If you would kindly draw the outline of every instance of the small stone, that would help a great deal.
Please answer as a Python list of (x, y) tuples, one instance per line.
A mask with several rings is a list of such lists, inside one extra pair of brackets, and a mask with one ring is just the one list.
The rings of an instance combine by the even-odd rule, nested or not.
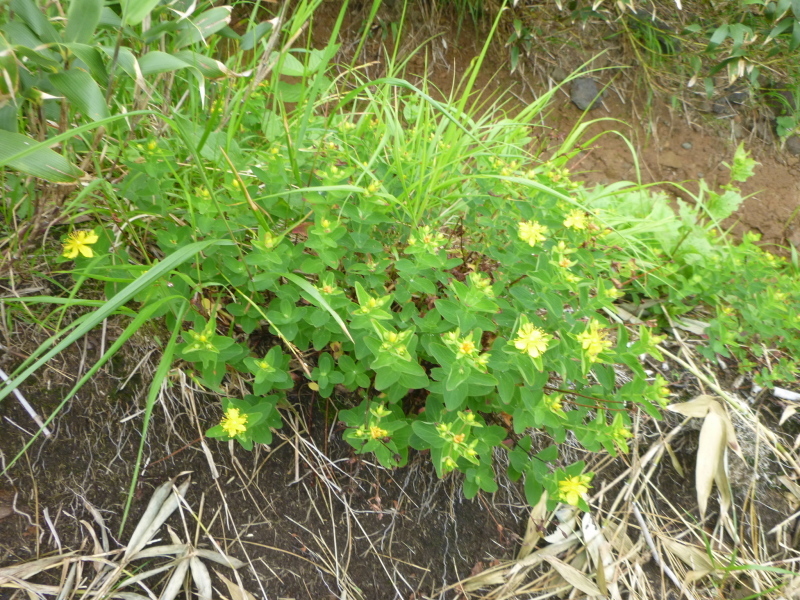
[(680, 169), (684, 166), (685, 160), (679, 156), (674, 152), (670, 150), (666, 150), (660, 154), (658, 160), (659, 164), (663, 167), (667, 167), (673, 169)]
[(749, 96), (747, 90), (740, 86), (729, 86), (726, 90), (728, 93), (714, 102), (712, 106), (712, 112), (721, 115), (731, 115), (736, 114), (737, 108), (742, 105), (747, 101)]
[(788, 152), (795, 156), (800, 156), (800, 136), (795, 134), (788, 137), (785, 143), (785, 146)]
[(571, 101), (581, 110), (593, 109), (599, 107), (602, 99), (600, 91), (595, 80), (591, 78), (582, 78), (574, 79), (571, 86), (570, 95)]
[(682, 148), (686, 150), (691, 150), (693, 146), (691, 142), (685, 142), (681, 144)]
[(568, 76), (568, 72), (559, 66), (557, 66), (552, 70), (551, 75), (552, 79), (557, 82), (561, 82), (565, 80)]
[(698, 172), (696, 176), (697, 176), (698, 179), (702, 179), (704, 177), (704, 173), (700, 172)]
[(723, 98), (716, 100), (713, 104), (711, 108), (712, 112), (719, 115), (730, 115), (735, 114), (735, 110), (727, 98), (723, 97)]

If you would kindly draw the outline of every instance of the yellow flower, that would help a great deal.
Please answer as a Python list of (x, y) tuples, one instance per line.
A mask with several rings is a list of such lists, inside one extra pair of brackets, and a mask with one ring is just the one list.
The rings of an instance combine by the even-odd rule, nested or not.
[(566, 269), (568, 269), (577, 264), (576, 261), (574, 261), (570, 260), (567, 256), (562, 256), (557, 263), (559, 267)]
[(527, 354), (533, 358), (537, 358), (543, 354), (546, 350), (549, 342), (553, 337), (541, 329), (536, 327), (530, 323), (524, 323), (517, 332), (517, 338), (513, 340), (515, 348)]
[(566, 416), (563, 409), (562, 398), (562, 394), (551, 394), (553, 395), (544, 394), (543, 401), (548, 410), (553, 413), (560, 416)]
[(578, 342), (581, 342), (582, 347), (585, 351), (590, 362), (596, 362), (599, 354), (612, 346), (612, 341), (605, 339), (605, 333), (600, 329), (600, 324), (597, 320), (592, 319), (587, 329), (583, 332), (577, 335)]
[(457, 358), (473, 355), (477, 349), (473, 341), (467, 338), (463, 338), (458, 345), (457, 350)]
[(565, 227), (571, 228), (577, 230), (583, 230), (587, 228), (588, 222), (586, 213), (578, 209), (575, 209), (568, 213), (566, 218), (563, 223)]
[(545, 240), (546, 236), (549, 232), (547, 227), (540, 224), (536, 221), (525, 221), (518, 224), (518, 235), (521, 240), (526, 242), (531, 246), (535, 246), (536, 244)]
[(370, 437), (373, 439), (380, 439), (388, 437), (388, 431), (384, 429), (374, 425), (370, 427)]
[(590, 487), (591, 476), (583, 474), (576, 476), (570, 476), (558, 482), (559, 492), (559, 500), (576, 507), (581, 497), (587, 493)]
[(82, 230), (73, 232), (68, 235), (66, 240), (63, 244), (63, 255), (65, 258), (72, 259), (76, 257), (80, 254), (86, 258), (90, 258), (94, 256), (93, 250), (90, 246), (98, 241), (98, 235), (92, 231)]
[(250, 415), (246, 414), (241, 414), (239, 408), (232, 407), (225, 410), (225, 415), (220, 424), (223, 429), (228, 435), (231, 438), (244, 433), (247, 429), (246, 424)]
[(492, 288), (492, 282), (489, 278), (478, 272), (471, 272), (468, 276), (469, 281), (474, 287), (490, 297), (494, 297), (494, 292)]

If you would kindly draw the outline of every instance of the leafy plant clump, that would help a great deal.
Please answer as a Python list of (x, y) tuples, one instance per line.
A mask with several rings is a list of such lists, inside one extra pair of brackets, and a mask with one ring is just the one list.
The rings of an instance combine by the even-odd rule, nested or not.
[[(193, 367), (198, 384), (224, 395), (235, 372), (250, 393), (223, 400), (224, 420), (207, 435), (239, 441), (245, 448), (271, 441), (271, 429), (281, 426), (279, 408), (285, 393), (300, 377), (322, 397), (356, 405), (339, 413), (347, 428), (343, 437), (359, 452), (372, 452), (387, 468), (404, 465), (410, 448), (429, 451), (438, 474), (463, 471), (465, 494), (496, 490), (493, 451), (510, 443), (512, 477), (524, 477), (531, 502), (545, 489), (557, 499), (559, 482), (580, 472), (582, 465), (556, 473), (548, 466), (558, 456), (554, 446), (531, 458), (529, 428), (545, 429), (560, 444), (571, 435), (588, 450), (626, 451), (630, 420), (627, 408), (638, 404), (655, 417), (666, 396), (664, 381), (649, 380), (638, 357), (646, 352), (658, 357), (657, 338), (644, 326), (633, 337), (609, 317), (620, 292), (606, 276), (610, 269), (608, 231), (571, 200), (577, 188), (552, 164), (522, 172), (522, 156), (499, 156), (515, 149), (507, 141), (472, 141), (479, 149), (466, 162), (450, 161), (439, 174), (436, 203), (421, 209), (409, 195), (405, 170), (414, 170), (425, 153), (429, 173), (447, 156), (446, 144), (465, 145), (459, 123), (428, 120), (405, 123), (403, 139), (387, 139), (387, 115), (364, 110), (357, 116), (343, 113), (332, 118), (310, 117), (303, 153), (278, 142), (248, 154), (248, 173), (235, 173), (224, 190), (195, 187), (188, 207), (169, 207), (170, 220), (160, 219), (149, 226), (153, 255), (168, 254), (203, 233), (236, 242), (210, 248), (134, 298), (145, 306), (169, 294), (176, 305), (191, 300), (195, 306), (175, 355)], [(130, 272), (118, 258), (97, 255), (92, 270), (105, 270), (112, 288)], [(410, 119), (422, 109), (415, 93), (395, 98), (402, 119)], [(159, 161), (133, 162), (122, 188), (129, 189)], [(268, 350), (254, 355), (246, 336), (267, 328)], [(154, 209), (148, 193), (128, 196), (142, 211)], [(632, 380), (619, 386), (614, 365), (624, 365)], [(287, 183), (295, 171), (303, 174), (303, 188)], [(179, 147), (161, 150), (180, 162)]]

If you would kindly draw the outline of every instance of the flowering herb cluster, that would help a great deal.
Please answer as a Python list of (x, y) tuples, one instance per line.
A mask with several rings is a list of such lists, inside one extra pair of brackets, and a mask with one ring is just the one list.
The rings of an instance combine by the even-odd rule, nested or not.
[[(642, 364), (646, 354), (660, 360), (660, 338), (646, 325), (623, 326), (613, 303), (626, 294), (634, 299), (648, 292), (607, 222), (608, 209), (589, 211), (589, 191), (571, 182), (565, 169), (549, 164), (525, 168), (525, 127), (504, 129), (489, 150), (473, 151), (468, 166), (447, 153), (463, 151), (460, 128), (446, 121), (390, 130), (379, 113), (311, 119), (292, 147), (279, 143), (238, 156), (240, 171), (221, 189), (189, 182), (182, 189), (195, 191), (182, 215), (175, 207), (147, 225), (148, 242), (163, 256), (201, 238), (223, 238), (235, 242), (214, 245), (135, 297), (141, 304), (164, 302), (161, 313), (174, 320), (168, 299), (192, 302), (176, 352), (199, 385), (223, 395), (222, 417), (206, 434), (250, 448), (257, 443), (270, 443), (287, 391), (302, 385), (339, 404), (345, 439), (357, 453), (372, 453), (386, 468), (405, 465), (410, 450), (427, 451), (439, 475), (461, 472), (466, 496), (496, 490), (497, 451), (508, 453), (508, 475), (522, 480), (531, 503), (546, 489), (550, 498), (584, 507), (592, 480), (583, 463), (555, 470), (559, 445), (570, 437), (590, 451), (627, 452), (632, 412), (640, 409), (657, 418), (670, 393), (665, 381), (648, 373)], [(151, 199), (170, 185), (158, 155), (144, 162), (138, 155), (129, 157), (123, 190), (141, 213), (160, 214)], [(96, 232), (74, 232), (64, 243), (65, 258), (101, 261), (110, 295), (129, 274), (130, 257), (122, 245), (104, 257), (93, 256)], [(554, 444), (544, 450), (534, 448), (532, 430), (546, 430)], [(402, 113), (411, 120), (420, 106), (409, 100)], [(254, 351), (253, 334), (268, 341), (266, 351)], [(233, 381), (250, 391), (239, 398), (230, 393)], [(381, 137), (386, 131), (396, 131), (390, 143)], [(182, 152), (158, 147), (152, 153)], [(95, 249), (110, 246), (103, 236)]]

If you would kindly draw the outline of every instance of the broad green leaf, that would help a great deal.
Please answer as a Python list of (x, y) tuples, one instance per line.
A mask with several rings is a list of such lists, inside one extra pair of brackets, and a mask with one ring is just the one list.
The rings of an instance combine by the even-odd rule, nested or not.
[(121, 0), (123, 19), (124, 24), (129, 25), (137, 25), (142, 22), (147, 15), (159, 4), (160, 0)]
[(183, 50), (174, 54), (175, 57), (180, 59), (197, 69), (204, 77), (211, 78), (217, 78), (229, 75), (237, 75), (225, 66), (222, 62), (196, 52), (187, 50)]
[(64, 38), (66, 42), (71, 42), (86, 43), (90, 41), (99, 22), (103, 5), (103, 0), (71, 0), (68, 10), (67, 19), (67, 24), (64, 33)]
[(182, 69), (191, 65), (171, 54), (159, 51), (152, 51), (139, 58), (139, 65), (141, 72), (144, 76)]
[[(93, 79), (104, 87), (107, 84), (108, 76), (101, 54), (97, 47), (91, 45), (76, 43), (65, 44), (66, 48), (87, 67)], [(76, 67), (81, 65), (72, 65)]]
[(0, 107), (0, 130), (15, 132), (18, 130), (19, 114), (18, 115), (19, 106), (9, 101), (5, 106)]
[[(83, 171), (73, 165), (64, 157), (48, 148), (46, 143), (39, 143), (29, 137), (13, 132), (0, 130), (0, 167), (7, 165), (26, 174), (56, 183), (71, 183), (84, 175)], [(20, 159), (15, 156), (33, 146), (39, 146)]]
[(101, 11), (100, 18), (98, 25), (100, 26), (114, 28), (122, 28), (122, 21), (120, 17), (112, 10), (108, 7), (104, 6)]
[(764, 46), (774, 38), (782, 34), (792, 27), (795, 21), (791, 19), (783, 19), (772, 29), (763, 43)]
[(154, 25), (142, 33), (141, 40), (146, 44), (151, 44), (160, 40), (163, 38), (174, 39), (174, 36), (185, 26), (185, 22), (173, 20), (163, 21)]
[(272, 60), (276, 60), (283, 61), (279, 63), (280, 75), (301, 77), (306, 73), (305, 66), (298, 59), (288, 52), (279, 60), (280, 53), (274, 51), (272, 55)]
[[(126, 47), (119, 47), (117, 54), (117, 65), (127, 74), (134, 79), (138, 79), (141, 75), (141, 71), (136, 57), (130, 49)], [(114, 48), (107, 46), (99, 46), (100, 51), (101, 50), (110, 58), (114, 58)]]
[(240, 49), (243, 50), (252, 50), (258, 41), (267, 34), (271, 32), (274, 26), (272, 21), (266, 21), (258, 24), (253, 28), (246, 32), (241, 36)]
[(15, 53), (22, 63), (29, 62), (41, 68), (46, 72), (50, 72), (55, 73), (62, 69), (62, 63), (59, 55), (43, 46), (38, 47), (36, 50), (25, 46), (15, 45), (14, 49)]
[(100, 88), (88, 72), (76, 68), (50, 75), (50, 80), (56, 89), (60, 92), (85, 116), (95, 121), (109, 117), (109, 112), (104, 95)]
[(22, 22), (12, 21), (1, 26), (0, 30), (9, 41), (11, 45), (20, 46), (30, 49), (43, 44), (33, 31)]
[(186, 28), (179, 33), (175, 42), (175, 47), (180, 48), (198, 42), (203, 41), (216, 32), (228, 25), (230, 21), (231, 6), (223, 6), (210, 9), (203, 13), (196, 18), (191, 20), (184, 21)]
[(715, 30), (709, 42), (708, 48), (712, 49), (720, 44), (728, 37), (729, 29), (729, 24), (723, 24)]
[(11, 46), (2, 34), (0, 34), (0, 103), (5, 100), (14, 96), (18, 88), (19, 76), (18, 72), (17, 59)]
[(790, 43), (790, 51), (795, 51), (800, 45), (800, 20), (796, 20), (794, 24), (792, 32), (792, 39)]
[(62, 41), (58, 33), (50, 22), (42, 9), (37, 6), (32, 0), (12, 0), (9, 5), (10, 9), (15, 15), (15, 19), (24, 23), (45, 43), (57, 43)]

